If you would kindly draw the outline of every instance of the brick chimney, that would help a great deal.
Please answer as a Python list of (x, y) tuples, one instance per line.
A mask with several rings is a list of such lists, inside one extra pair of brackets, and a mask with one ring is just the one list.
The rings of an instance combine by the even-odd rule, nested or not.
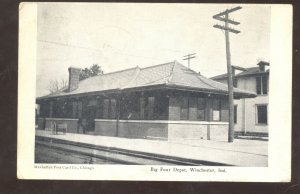
[(69, 86), (68, 88), (69, 92), (70, 92), (78, 88), (79, 80), (79, 75), (81, 70), (80, 68), (70, 67), (68, 68), (69, 74)]

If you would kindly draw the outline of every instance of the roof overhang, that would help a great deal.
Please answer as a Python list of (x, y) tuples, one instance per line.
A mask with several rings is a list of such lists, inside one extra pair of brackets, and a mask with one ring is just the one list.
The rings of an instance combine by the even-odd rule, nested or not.
[[(72, 94), (67, 94), (56, 96), (46, 96), (37, 98), (36, 101), (38, 103), (44, 100), (54, 100), (66, 98), (77, 98), (91, 96), (95, 96), (99, 95), (103, 96), (110, 95), (118, 95), (122, 93), (131, 92), (138, 92), (156, 90), (176, 90), (192, 92), (196, 92), (210, 94), (226, 96), (228, 96), (228, 92), (226, 91), (218, 90), (214, 90), (202, 88), (193, 87), (189, 86), (185, 86), (174, 84), (162, 84), (158, 85), (152, 85), (140, 87), (130, 88), (119, 89), (100, 91), (90, 92), (86, 93)], [(236, 92), (235, 90), (234, 94), (234, 98), (236, 99), (245, 98), (251, 98), (256, 97), (256, 94), (248, 92)]]

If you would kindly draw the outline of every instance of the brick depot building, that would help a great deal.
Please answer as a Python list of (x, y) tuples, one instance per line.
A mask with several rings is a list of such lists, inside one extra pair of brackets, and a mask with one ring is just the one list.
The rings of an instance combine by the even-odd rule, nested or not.
[[(92, 77), (79, 81), (79, 77), (80, 69), (71, 67), (69, 69), (69, 86), (66, 88), (56, 93), (37, 98), (36, 102), (39, 106), (39, 114), (37, 119), (38, 129), (50, 129), (53, 122), (57, 124), (63, 123), (67, 124), (67, 132), (72, 133), (81, 133), (108, 136), (113, 136), (131, 138), (161, 139), (165, 140), (182, 138), (187, 139), (200, 139), (223, 140), (227, 141), (228, 131), (228, 93), (227, 85), (209, 79), (175, 61), (172, 62), (144, 68), (137, 67)], [(247, 98), (253, 98), (257, 94), (236, 88), (234, 88), (234, 99)]]

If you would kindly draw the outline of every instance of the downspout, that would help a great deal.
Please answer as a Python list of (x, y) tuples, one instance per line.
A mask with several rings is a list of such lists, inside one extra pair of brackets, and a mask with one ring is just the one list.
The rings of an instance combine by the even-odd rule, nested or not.
[(121, 100), (120, 95), (118, 95), (117, 100), (117, 111), (116, 126), (116, 137), (118, 137), (119, 129), (119, 124), (120, 110), (120, 106)]
[(208, 101), (207, 106), (208, 104), (207, 109), (207, 119), (208, 123), (207, 128), (207, 140), (211, 140), (210, 133), (210, 123), (212, 119), (211, 120), (212, 110), (212, 102), (210, 96), (210, 94), (209, 94), (207, 99)]
[(246, 122), (247, 119), (246, 114), (246, 106), (247, 108), (246, 103), (246, 98), (244, 98), (244, 133), (246, 134), (247, 133), (246, 124), (247, 120)]

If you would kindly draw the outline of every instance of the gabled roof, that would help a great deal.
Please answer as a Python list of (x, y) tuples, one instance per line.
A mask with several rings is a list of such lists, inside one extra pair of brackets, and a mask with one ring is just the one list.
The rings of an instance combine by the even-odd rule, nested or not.
[[(94, 92), (100, 92), (116, 90), (122, 90), (143, 88), (147, 87), (156, 86), (178, 89), (186, 89), (193, 90), (201, 92), (210, 92), (220, 94), (227, 94), (228, 90), (226, 85), (212, 80), (207, 78), (184, 66), (176, 61), (173, 62), (142, 68), (137, 67), (115, 72), (105, 74), (93, 77), (88, 78), (79, 82), (78, 88), (70, 92), (69, 93), (67, 88), (54, 94), (51, 94), (43, 97), (37, 98), (39, 99), (63, 96), (82, 94)], [(242, 97), (253, 97), (257, 96), (254, 93), (235, 88), (234, 89), (235, 95)]]
[[(248, 68), (245, 68), (245, 71), (242, 71), (242, 72), (235, 75), (234, 77), (241, 77), (252, 76), (264, 74), (268, 74), (269, 72), (269, 70), (264, 71), (260, 71), (259, 67), (252, 67)], [(225, 74), (218, 75), (210, 78), (211, 79), (216, 80), (227, 79), (228, 76), (226, 72)]]
[(215, 80), (227, 79), (228, 75), (227, 73), (223, 73), (225, 74), (222, 74), (209, 78)]
[(259, 67), (250, 67), (252, 68), (247, 68), (247, 70), (240, 73), (235, 76), (236, 77), (248, 76), (252, 75), (261, 74), (269, 73), (269, 70), (263, 71), (265, 72), (260, 71)]

